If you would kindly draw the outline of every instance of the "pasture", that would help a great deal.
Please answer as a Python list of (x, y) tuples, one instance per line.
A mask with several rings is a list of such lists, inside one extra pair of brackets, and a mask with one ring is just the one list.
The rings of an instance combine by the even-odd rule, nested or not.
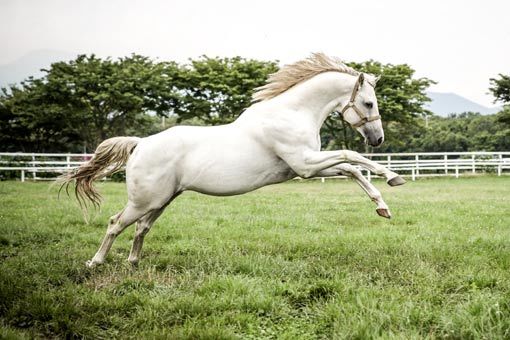
[(104, 234), (108, 217), (121, 208), (126, 200), (124, 183), (102, 183), (98, 185), (105, 199), (101, 212), (86, 226), (74, 199), (56, 196), (57, 188), (45, 183), (0, 182), (0, 338), (134, 338), (219, 339), (406, 338), (480, 338), (493, 339), (510, 338), (510, 177), (484, 177), (422, 180), (393, 188), (380, 181), (373, 182), (381, 191), (393, 214), (392, 221), (376, 216), (375, 207), (355, 183), (347, 180), (297, 181), (271, 186), (237, 197), (211, 197), (189, 192), (183, 194), (168, 208), (147, 236), (139, 268), (131, 268), (127, 261), (134, 230), (130, 227), (117, 239), (104, 265), (91, 270), (83, 264), (95, 253)]

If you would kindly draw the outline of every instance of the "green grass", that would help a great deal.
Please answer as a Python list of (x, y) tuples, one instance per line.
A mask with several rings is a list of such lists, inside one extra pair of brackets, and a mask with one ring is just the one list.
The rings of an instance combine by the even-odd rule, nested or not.
[(157, 222), (146, 239), (139, 268), (133, 270), (127, 262), (133, 231), (132, 226), (116, 240), (104, 266), (89, 270), (84, 264), (97, 250), (109, 216), (121, 208), (126, 200), (124, 185), (119, 183), (103, 183), (99, 185), (105, 199), (102, 211), (86, 226), (74, 201), (66, 197), (56, 200), (56, 188), (50, 189), (48, 183), (0, 182), (0, 338), (160, 338), (221, 339), (400, 338), (405, 339), (422, 338), (487, 339), (510, 338), (510, 177), (486, 177), (422, 180), (392, 189), (380, 181), (374, 183), (380, 189), (394, 216), (390, 221), (376, 216), (375, 207), (356, 185), (350, 181), (294, 182), (271, 186), (242, 196), (222, 198), (186, 193), (177, 199)]

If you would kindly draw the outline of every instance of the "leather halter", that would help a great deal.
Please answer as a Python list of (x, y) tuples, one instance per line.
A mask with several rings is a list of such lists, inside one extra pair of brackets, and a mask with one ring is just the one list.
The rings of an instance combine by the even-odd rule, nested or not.
[(351, 125), (356, 128), (362, 126), (368, 122), (381, 119), (381, 116), (379, 115), (369, 117), (369, 116), (361, 111), (355, 104), (355, 100), (359, 90), (364, 80), (364, 74), (360, 73), (356, 82), (353, 89), (350, 100), (346, 105), (341, 111), (342, 118), (346, 111), (351, 107), (361, 119), (356, 123)]

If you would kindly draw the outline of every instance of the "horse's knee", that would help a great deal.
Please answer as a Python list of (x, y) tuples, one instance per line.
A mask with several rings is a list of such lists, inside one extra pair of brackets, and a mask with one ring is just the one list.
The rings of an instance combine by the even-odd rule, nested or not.
[(119, 235), (119, 234), (127, 227), (120, 222), (122, 221), (117, 220), (115, 221), (110, 221), (110, 223), (107, 230), (107, 234), (108, 236), (115, 237)]
[(121, 232), (117, 229), (108, 229), (107, 232), (107, 236), (112, 237), (117, 237), (120, 233)]

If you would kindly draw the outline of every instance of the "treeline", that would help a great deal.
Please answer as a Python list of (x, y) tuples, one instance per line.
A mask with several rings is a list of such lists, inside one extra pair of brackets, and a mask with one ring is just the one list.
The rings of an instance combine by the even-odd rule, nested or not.
[(450, 152), (473, 151), (506, 151), (510, 150), (510, 110), (505, 109), (498, 114), (488, 115), (481, 115), (480, 113), (468, 112), (457, 114), (452, 114), (447, 117), (431, 116), (416, 122), (417, 124), (408, 131), (402, 134), (402, 138), (397, 142), (385, 145), (379, 151), (384, 152)]
[[(251, 97), (255, 88), (264, 84), (269, 74), (278, 70), (277, 61), (262, 61), (238, 57), (230, 58), (210, 58), (205, 56), (182, 64), (171, 61), (157, 61), (138, 55), (117, 59), (102, 59), (92, 55), (82, 55), (71, 61), (54, 63), (39, 79), (30, 78), (17, 85), (2, 89), (0, 96), (0, 151), (51, 152), (92, 152), (100, 141), (110, 137), (122, 135), (147, 136), (177, 124), (207, 125), (226, 124), (236, 119), (251, 103)], [(510, 128), (509, 109), (497, 115), (483, 116), (473, 112), (445, 118), (435, 117), (423, 107), (429, 99), (425, 91), (434, 82), (426, 78), (414, 79), (414, 69), (407, 65), (382, 64), (375, 61), (348, 64), (358, 70), (382, 76), (376, 88), (380, 113), (383, 118), (386, 140), (380, 151), (456, 151), (479, 150), (510, 150)], [(334, 113), (326, 121), (321, 132), (324, 149), (345, 148), (361, 151), (368, 151), (357, 134)], [(502, 75), (492, 81), (491, 90), (497, 99), (504, 103), (510, 103), (510, 87), (508, 77)]]
[(277, 70), (276, 63), (236, 58), (224, 59), (204, 57), (185, 65), (172, 62), (157, 62), (143, 56), (135, 55), (117, 60), (101, 59), (93, 55), (80, 55), (74, 61), (53, 63), (41, 79), (28, 78), (18, 86), (3, 89), (0, 98), (0, 143), (2, 151), (65, 152), (91, 152), (105, 138), (122, 135), (145, 136), (159, 131), (161, 117), (168, 117), (175, 121), (196, 124), (219, 124), (231, 121), (242, 112), (243, 108), (249, 105), (253, 88), (262, 85), (268, 74)]

